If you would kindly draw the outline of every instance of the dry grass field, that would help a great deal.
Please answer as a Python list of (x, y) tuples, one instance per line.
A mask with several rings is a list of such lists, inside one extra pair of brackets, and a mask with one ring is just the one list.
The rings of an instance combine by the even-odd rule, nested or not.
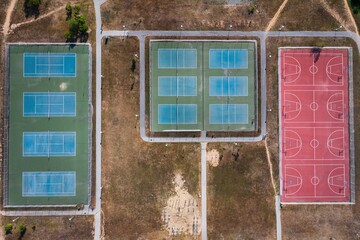
[(294, 0), (289, 0), (279, 18), (277, 22), (272, 30), (278, 30), (282, 25), (284, 26), (283, 30), (296, 31), (306, 30), (319, 31), (332, 31), (339, 27), (340, 25), (325, 9), (319, 0), (304, 1)]
[[(129, 29), (143, 29), (152, 30), (156, 29), (163, 30), (180, 30), (181, 24), (185, 30), (228, 30), (231, 23), (232, 29), (237, 30), (251, 31), (256, 30), (264, 30), (266, 26), (282, 2), (282, 0), (254, 0), (238, 5), (228, 5), (224, 3), (227, 1), (215, 0), (176, 0), (172, 1), (152, 0), (136, 0), (132, 1), (120, 0), (109, 0), (102, 5), (102, 20), (104, 25), (104, 29), (122, 29), (124, 24)], [(253, 13), (249, 14), (249, 10), (252, 6), (256, 6)]]
[[(21, 217), (17, 219), (15, 223), (12, 223), (13, 217), (4, 217), (4, 224), (9, 223), (13, 224), (13, 229), (12, 234), (5, 235), (5, 240), (26, 239), (44, 239), (61, 240), (65, 239), (70, 240), (89, 239), (93, 239), (93, 218), (88, 216), (78, 216), (74, 217), (70, 222), (69, 220), (69, 216), (62, 217)], [(25, 224), (26, 228), (26, 231), (23, 237), (20, 237), (19, 228), (20, 224)]]
[(212, 144), (208, 144), (208, 151), (215, 149), (220, 153), (220, 160), (219, 165), (215, 167), (209, 166), (208, 175), (208, 235), (209, 239), (276, 239), (275, 207), (274, 196), (274, 192), (271, 185), (271, 180), (266, 155), (264, 143), (240, 143), (236, 145), (232, 143)]
[(103, 154), (103, 195), (104, 229), (106, 239), (116, 239), (119, 235), (124, 239), (136, 239), (140, 238), (153, 239), (167, 238), (168, 234), (164, 229), (161, 217), (168, 198), (175, 193), (172, 181), (176, 173), (182, 174), (185, 181), (185, 185), (191, 195), (198, 199), (199, 190), (200, 144), (171, 144), (167, 145), (160, 143), (145, 143), (140, 139), (139, 126), (139, 120), (136, 116), (139, 112), (139, 91), (138, 70), (131, 72), (132, 57), (139, 52), (138, 40), (129, 37), (125, 40), (118, 38), (110, 38), (107, 45), (103, 45), (103, 81), (102, 89), (103, 97), (102, 106), (103, 136), (102, 140)]
[[(360, 223), (360, 204), (358, 202), (354, 205), (285, 205), (281, 211), (282, 221), (283, 239), (358, 239), (358, 235)], [(360, 59), (358, 50), (354, 42), (349, 39), (321, 38), (269, 38), (267, 44), (267, 53), (273, 57), (267, 59), (267, 66), (273, 66), (267, 69), (268, 87), (267, 91), (268, 107), (274, 109), (268, 116), (268, 136), (271, 151), (276, 160), (274, 164), (274, 172), (278, 174), (278, 160), (278, 105), (277, 56), (278, 47), (285, 46), (317, 46), (321, 45), (330, 46), (349, 46), (353, 47), (354, 68), (354, 96), (355, 118), (355, 136), (359, 133), (360, 111), (360, 96), (359, 92), (360, 86), (360, 73), (358, 68)], [(356, 163), (356, 185), (360, 185), (360, 179), (359, 174), (360, 170), (360, 166)], [(359, 138), (355, 137), (355, 154), (359, 152)], [(356, 193), (356, 200), (360, 197), (359, 190)], [(357, 156), (355, 162), (359, 160), (359, 156)]]

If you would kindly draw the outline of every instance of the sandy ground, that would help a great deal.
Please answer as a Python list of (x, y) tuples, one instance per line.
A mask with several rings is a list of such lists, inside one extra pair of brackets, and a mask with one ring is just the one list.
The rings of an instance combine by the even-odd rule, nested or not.
[(165, 227), (168, 231), (170, 236), (176, 236), (181, 234), (190, 235), (200, 235), (201, 229), (201, 220), (200, 209), (198, 203), (194, 197), (190, 194), (184, 186), (185, 181), (180, 173), (176, 173), (173, 182), (175, 190), (175, 195), (171, 196), (167, 201), (167, 204), (163, 211), (162, 219)]
[(207, 151), (206, 159), (207, 157), (207, 162), (213, 167), (217, 167), (219, 164), (220, 160), (220, 156), (219, 152), (215, 149), (211, 149), (213, 150)]

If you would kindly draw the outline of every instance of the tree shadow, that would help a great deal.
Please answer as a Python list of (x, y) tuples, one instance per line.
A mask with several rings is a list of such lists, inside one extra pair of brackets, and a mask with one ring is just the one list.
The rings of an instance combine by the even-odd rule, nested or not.
[(23, 6), (25, 14), (25, 16), (26, 18), (31, 17), (32, 17), (32, 16), (36, 18), (39, 17), (40, 14), (39, 5), (33, 5), (29, 2), (32, 0), (25, 0)]
[(319, 60), (322, 49), (323, 48), (317, 47), (313, 47), (311, 50), (311, 52), (314, 56), (314, 63), (315, 63)]
[(89, 37), (89, 33), (85, 32), (85, 33), (80, 34), (79, 39), (81, 43), (86, 43), (87, 42)]

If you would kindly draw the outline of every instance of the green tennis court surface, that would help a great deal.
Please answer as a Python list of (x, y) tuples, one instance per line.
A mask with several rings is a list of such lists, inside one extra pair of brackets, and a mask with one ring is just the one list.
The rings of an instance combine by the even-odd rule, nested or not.
[(151, 131), (198, 131), (202, 130), (209, 131), (256, 131), (256, 114), (255, 110), (256, 94), (256, 41), (178, 41), (152, 40), (150, 44), (150, 123)]
[(7, 148), (5, 160), (5, 206), (41, 206), (89, 204), (91, 148), (91, 118), (90, 113), (91, 99), (89, 81), (91, 77), (90, 57), (91, 53), (89, 45), (85, 44), (74, 45), (56, 44), (47, 45), (43, 44), (8, 44), (7, 49), (7, 92), (7, 126)]

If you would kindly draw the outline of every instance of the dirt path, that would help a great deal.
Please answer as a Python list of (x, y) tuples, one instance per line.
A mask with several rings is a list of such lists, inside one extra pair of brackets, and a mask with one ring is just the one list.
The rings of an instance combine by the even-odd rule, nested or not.
[(3, 27), (3, 37), (4, 35), (3, 42), (7, 41), (6, 40), (6, 38), (8, 34), (11, 20), (11, 16), (17, 2), (17, 0), (11, 0), (11, 1), (7, 10), (6, 11), (6, 16), (5, 21)]
[(276, 187), (273, 175), (273, 168), (272, 164), (269, 150), (266, 138), (265, 137), (264, 143), (265, 141), (265, 145), (266, 151), (267, 159), (269, 167), (270, 174), (271, 178), (271, 182), (274, 190), (274, 194), (276, 197), (277, 193)]
[(344, 5), (350, 19), (350, 20), (352, 23), (355, 29), (355, 33), (359, 35), (359, 33), (357, 25), (354, 18), (353, 17), (351, 10), (348, 4), (348, 1), (346, 0), (342, 0), (344, 1)]
[(42, 19), (47, 17), (61, 10), (64, 10), (65, 9), (65, 5), (63, 6), (62, 6), (51, 11), (38, 17), (39, 18), (29, 20), (27, 21), (15, 24), (12, 24), (10, 28), (10, 32), (9, 32), (10, 34), (12, 30), (13, 31), (17, 28), (23, 25), (35, 22)]
[(284, 0), (284, 2), (283, 2), (274, 16), (270, 21), (267, 26), (265, 30), (266, 32), (272, 30), (270, 29), (274, 26), (278, 19), (280, 14), (285, 6), (287, 4), (288, 0)]

